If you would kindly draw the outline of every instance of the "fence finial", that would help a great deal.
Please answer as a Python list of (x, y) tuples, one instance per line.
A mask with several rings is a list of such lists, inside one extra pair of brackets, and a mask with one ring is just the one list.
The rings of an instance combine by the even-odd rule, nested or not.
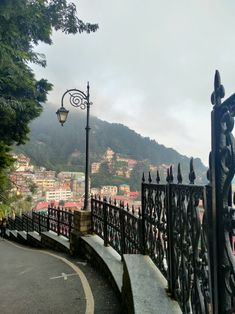
[(216, 70), (214, 80), (214, 90), (211, 96), (211, 103), (216, 106), (220, 106), (221, 104), (221, 98), (224, 98), (225, 94), (225, 90), (224, 87), (221, 83), (221, 81), (220, 74), (218, 70)]
[(190, 184), (194, 184), (194, 182), (196, 178), (195, 172), (194, 171), (193, 158), (191, 158), (190, 161), (190, 167), (189, 178)]
[(159, 172), (157, 169), (157, 174), (156, 181), (159, 185), (160, 182), (160, 179)]
[(151, 174), (149, 170), (148, 182), (151, 183), (152, 181)]
[(178, 184), (181, 184), (183, 180), (182, 177), (181, 171), (181, 167), (180, 163), (178, 163), (177, 178)]
[(167, 176), (166, 181), (169, 183), (173, 183), (174, 178), (173, 175), (172, 166), (171, 164), (170, 168), (167, 169)]
[(170, 177), (169, 168), (167, 168), (167, 173), (166, 180), (169, 184), (170, 182)]
[(132, 205), (132, 213), (134, 216), (135, 212), (134, 205)]
[(143, 171), (142, 180), (143, 184), (145, 181), (145, 176)]
[(173, 173), (173, 169), (171, 164), (170, 169), (170, 182), (172, 183), (174, 180)]

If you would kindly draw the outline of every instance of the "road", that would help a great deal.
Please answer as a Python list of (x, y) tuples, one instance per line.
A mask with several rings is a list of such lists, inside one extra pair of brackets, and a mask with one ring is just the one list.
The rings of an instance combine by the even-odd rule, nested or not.
[(31, 249), (2, 239), (0, 242), (0, 314), (7, 314), (74, 314), (122, 314), (119, 301), (107, 281), (87, 263), (77, 258), (73, 260), (67, 256), (62, 254), (44, 250)]

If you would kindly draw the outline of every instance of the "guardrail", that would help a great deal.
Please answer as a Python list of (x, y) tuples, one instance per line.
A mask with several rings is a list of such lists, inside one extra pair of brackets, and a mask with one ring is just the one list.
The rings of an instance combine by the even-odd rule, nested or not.
[(48, 211), (45, 213), (41, 213), (31, 212), (26, 214), (22, 214), (21, 216), (16, 215), (15, 219), (8, 217), (8, 227), (10, 230), (27, 231), (25, 232), (35, 231), (39, 233), (50, 230), (55, 232), (59, 235), (63, 235), (65, 237), (70, 238), (70, 234), (74, 226), (74, 215), (71, 211), (65, 210), (58, 208), (48, 208)]
[(104, 198), (102, 201), (99, 196), (95, 196), (95, 197), (91, 199), (92, 223), (93, 232), (100, 236), (104, 241), (105, 246), (109, 245), (113, 247), (120, 255), (127, 254), (139, 253), (143, 252), (143, 243), (142, 222), (140, 212), (136, 213), (133, 208), (130, 209), (128, 205), (126, 206), (121, 201), (119, 204), (114, 200)]

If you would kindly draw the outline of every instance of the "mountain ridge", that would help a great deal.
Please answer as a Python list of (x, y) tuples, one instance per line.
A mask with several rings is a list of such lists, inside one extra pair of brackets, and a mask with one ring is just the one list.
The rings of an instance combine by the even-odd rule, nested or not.
[[(24, 153), (30, 157), (35, 164), (54, 170), (68, 169), (73, 170), (82, 170), (85, 163), (85, 125), (86, 121), (85, 117), (85, 113), (80, 110), (70, 112), (67, 121), (62, 128), (57, 119), (54, 108), (51, 104), (45, 105), (44, 110), (40, 117), (33, 121), (31, 125), (30, 141), (24, 145), (13, 149), (17, 152)], [(148, 137), (144, 137), (122, 124), (118, 123), (110, 123), (93, 116), (91, 116), (90, 121), (91, 128), (90, 133), (90, 162), (99, 161), (101, 157), (109, 146), (116, 153), (140, 161), (147, 160), (152, 164), (157, 166), (163, 164), (172, 165), (176, 169), (178, 163), (181, 163), (182, 171), (186, 176), (189, 171), (189, 157), (178, 153), (175, 149), (167, 147)], [(194, 158), (195, 171), (201, 181), (205, 181), (206, 168), (199, 158)]]

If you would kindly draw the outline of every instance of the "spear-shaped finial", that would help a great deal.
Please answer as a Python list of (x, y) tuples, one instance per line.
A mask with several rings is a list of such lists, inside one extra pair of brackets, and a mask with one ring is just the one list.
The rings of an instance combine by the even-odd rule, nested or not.
[(225, 91), (223, 85), (221, 84), (221, 80), (219, 71), (217, 70), (216, 70), (214, 78), (214, 90), (211, 96), (211, 103), (216, 106), (220, 106), (221, 104), (221, 99), (224, 98), (225, 94)]
[(190, 161), (190, 167), (189, 178), (190, 184), (194, 184), (194, 182), (196, 178), (195, 172), (194, 171), (193, 158), (191, 158)]
[(152, 181), (151, 174), (149, 170), (148, 182), (151, 183)]
[(166, 180), (169, 184), (170, 182), (170, 174), (169, 169), (168, 167), (167, 172)]
[(135, 212), (134, 205), (132, 205), (132, 213), (134, 216)]
[(183, 180), (182, 178), (181, 169), (180, 163), (178, 163), (177, 176), (178, 185), (179, 184), (181, 184)]
[(145, 181), (145, 176), (143, 171), (142, 179), (142, 183), (146, 182)]
[(159, 185), (160, 181), (159, 171), (157, 170), (157, 171), (156, 181)]

